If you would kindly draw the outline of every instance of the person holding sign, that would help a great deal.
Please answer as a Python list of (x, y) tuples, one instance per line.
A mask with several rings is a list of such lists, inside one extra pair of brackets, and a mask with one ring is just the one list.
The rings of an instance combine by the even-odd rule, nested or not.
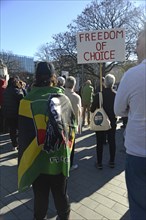
[(136, 50), (138, 57), (139, 65), (131, 68), (125, 73), (121, 81), (117, 92), (115, 101), (114, 108), (116, 115), (124, 117), (128, 116), (128, 120), (126, 128), (125, 140), (126, 154), (127, 152), (126, 163), (126, 181), (128, 193), (129, 205), (130, 210), (131, 220), (138, 220), (136, 219), (145, 220), (146, 218), (146, 98), (146, 37), (146, 27), (145, 30), (141, 31), (138, 37)]
[[(105, 138), (105, 133), (107, 133), (107, 137), (108, 139), (110, 156), (109, 165), (112, 168), (114, 168), (115, 164), (115, 159), (116, 145), (115, 141), (116, 123), (116, 118), (114, 112), (114, 101), (116, 93), (113, 89), (114, 84), (115, 82), (115, 78), (113, 75), (109, 74), (105, 76), (104, 83), (105, 87), (102, 93), (103, 99), (103, 108), (108, 116), (111, 123), (111, 129), (110, 129), (107, 131), (96, 131), (96, 135), (97, 147), (96, 145), (97, 161), (96, 166), (98, 169), (102, 169), (103, 167), (102, 163), (103, 151), (103, 146)], [(91, 106), (91, 110), (92, 114), (98, 107), (99, 109), (99, 93), (97, 93), (94, 98)]]

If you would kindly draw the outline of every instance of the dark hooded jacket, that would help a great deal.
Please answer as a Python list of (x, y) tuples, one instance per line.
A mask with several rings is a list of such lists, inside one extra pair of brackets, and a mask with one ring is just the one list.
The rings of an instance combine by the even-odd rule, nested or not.
[(17, 87), (17, 81), (11, 78), (10, 78), (8, 82), (8, 85), (3, 94), (3, 100), (2, 111), (5, 118), (13, 118), (18, 117), (18, 112), (20, 100), (24, 97), (22, 90)]
[(6, 80), (2, 79), (0, 79), (0, 108), (2, 106), (3, 100), (3, 95), (4, 91), (6, 88)]

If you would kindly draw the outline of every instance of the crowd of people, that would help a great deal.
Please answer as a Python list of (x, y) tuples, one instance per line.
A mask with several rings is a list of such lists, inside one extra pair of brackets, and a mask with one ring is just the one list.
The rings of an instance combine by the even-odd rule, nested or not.
[[(18, 76), (10, 77), (8, 83), (2, 91), (3, 96), (1, 104), (1, 111), (7, 123), (9, 130), (12, 143), (12, 150), (18, 149), (18, 187), (20, 191), (25, 190), (32, 185), (34, 196), (34, 220), (41, 220), (46, 219), (49, 201), (49, 193), (52, 192), (56, 209), (58, 215), (57, 220), (69, 220), (70, 212), (70, 204), (67, 192), (67, 180), (69, 176), (69, 172), (78, 168), (78, 164), (74, 164), (75, 141), (76, 135), (79, 131), (79, 126), (81, 121), (82, 126), (90, 126), (90, 113), (93, 113), (99, 106), (99, 91), (94, 91), (91, 80), (87, 79), (80, 92), (81, 96), (75, 92), (76, 80), (72, 75), (66, 78), (61, 76), (57, 77), (53, 64), (46, 62), (39, 62), (36, 67), (35, 76), (35, 81), (30, 91), (26, 91), (26, 84), (20, 80)], [(131, 220), (135, 220), (139, 219), (144, 220), (146, 215), (146, 107), (144, 99), (146, 94), (146, 50), (145, 46), (146, 36), (146, 30), (142, 30), (139, 35), (137, 42), (137, 52), (139, 64), (126, 72), (121, 81), (117, 93), (114, 89), (115, 81), (115, 77), (108, 73), (103, 80), (102, 89), (103, 103), (103, 107), (110, 120), (111, 125), (111, 129), (104, 131), (95, 131), (96, 143), (96, 154), (97, 156), (95, 165), (97, 169), (102, 170), (103, 166), (102, 161), (105, 141), (109, 144), (109, 167), (113, 169), (116, 165), (115, 163), (116, 151), (116, 140), (115, 140), (117, 120), (117, 116), (126, 118), (125, 143), (127, 157), (126, 158), (126, 180)]]
[(18, 149), (18, 114), (20, 101), (27, 93), (25, 86), (26, 86), (25, 82), (21, 81), (19, 77), (17, 76), (13, 77), (10, 77), (7, 84), (5, 80), (1, 80), (1, 82), (5, 82), (5, 88), (3, 85), (1, 92), (1, 132), (4, 131), (9, 131), (10, 135), (10, 138), (12, 142), (12, 150), (16, 150), (17, 147)]

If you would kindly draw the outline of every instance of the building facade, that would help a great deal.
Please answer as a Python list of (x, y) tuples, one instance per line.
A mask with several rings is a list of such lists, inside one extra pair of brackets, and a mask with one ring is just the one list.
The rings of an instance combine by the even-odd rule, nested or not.
[(21, 67), (23, 71), (31, 73), (34, 73), (35, 68), (34, 61), (33, 57), (21, 56), (16, 55), (12, 55), (15, 61), (16, 59), (20, 64)]
[(32, 74), (33, 74), (35, 70), (35, 66), (34, 59), (33, 57), (23, 56), (18, 55), (10, 53), (4, 52), (0, 52), (0, 59), (2, 59), (4, 63), (5, 63), (8, 68), (9, 72), (26, 72)]

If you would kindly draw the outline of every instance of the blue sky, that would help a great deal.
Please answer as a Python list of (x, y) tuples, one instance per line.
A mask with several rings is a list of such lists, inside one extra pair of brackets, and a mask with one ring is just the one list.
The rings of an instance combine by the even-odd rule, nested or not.
[(87, 0), (70, 0), (66, 1), (56, 0), (36, 0), (32, 1), (26, 0), (1, 0), (1, 42), (0, 49), (6, 51), (10, 51), (15, 54), (29, 56), (33, 56), (41, 44), (44, 44), (52, 41), (52, 35), (57, 34), (63, 32), (67, 30), (67, 25), (71, 23), (73, 19), (76, 19), (77, 15), (81, 14), (84, 9), (91, 1)]
[[(65, 32), (67, 29), (67, 25), (71, 23), (73, 19), (76, 19), (81, 13), (87, 5), (91, 3), (91, 0), (56, 0), (0, 0), (0, 7), (1, 13), (0, 17), (1, 23), (1, 35), (0, 50), (9, 51), (13, 53), (18, 55), (31, 56), (33, 57), (36, 52), (41, 45), (52, 41), (52, 36), (61, 32)], [(141, 2), (145, 0), (136, 1), (130, 0), (136, 2)]]

